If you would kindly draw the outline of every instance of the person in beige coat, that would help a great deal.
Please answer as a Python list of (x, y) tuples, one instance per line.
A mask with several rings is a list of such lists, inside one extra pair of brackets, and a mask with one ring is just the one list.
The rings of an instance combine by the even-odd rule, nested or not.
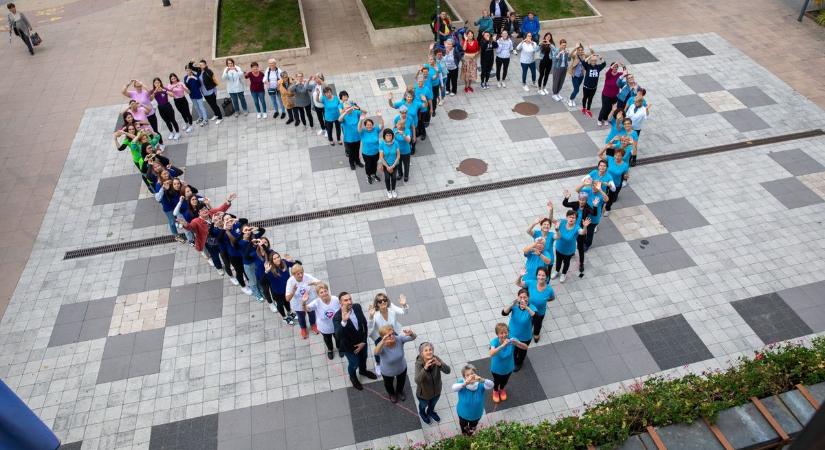
[(284, 106), (288, 115), (288, 120), (284, 123), (288, 125), (298, 120), (297, 114), (294, 110), (295, 106), (294, 101), (294, 92), (290, 89), (294, 83), (294, 81), (286, 71), (281, 71), (281, 78), (278, 82), (278, 88)]

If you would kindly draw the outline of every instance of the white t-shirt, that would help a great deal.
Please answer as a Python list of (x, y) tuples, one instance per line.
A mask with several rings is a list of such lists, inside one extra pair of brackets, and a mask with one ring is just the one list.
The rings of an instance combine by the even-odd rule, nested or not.
[(317, 293), (314, 287), (309, 284), (320, 281), (308, 273), (304, 273), (303, 280), (299, 283), (294, 276), (290, 276), (286, 286), (286, 293), (292, 293), (295, 288), (294, 294), (290, 301), (290, 305), (293, 311), (303, 311), (302, 303), (302, 299), (305, 292), (309, 292), (308, 304), (317, 298)]
[(379, 336), (379, 329), (386, 325), (391, 325), (396, 334), (402, 335), (402, 327), (398, 320), (398, 316), (404, 315), (405, 309), (390, 303), (388, 309), (387, 319), (385, 320), (380, 311), (375, 311), (371, 321), (368, 317), (368, 326), (370, 335), (373, 339), (377, 339)]
[(626, 117), (630, 118), (632, 122), (633, 129), (637, 131), (642, 129), (642, 125), (647, 117), (647, 108), (644, 106), (637, 108), (634, 104), (629, 106), (627, 112)]
[(334, 331), (333, 318), (337, 311), (340, 310), (340, 303), (338, 297), (332, 295), (329, 304), (324, 303), (320, 297), (307, 304), (308, 308), (316, 312), (316, 323), (319, 331), (324, 334), (332, 334)]

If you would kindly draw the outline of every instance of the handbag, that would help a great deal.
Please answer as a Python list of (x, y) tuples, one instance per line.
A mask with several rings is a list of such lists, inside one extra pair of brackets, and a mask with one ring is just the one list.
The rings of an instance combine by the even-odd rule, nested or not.
[(38, 46), (42, 43), (42, 39), (37, 32), (33, 32), (30, 36), (31, 44), (34, 46)]

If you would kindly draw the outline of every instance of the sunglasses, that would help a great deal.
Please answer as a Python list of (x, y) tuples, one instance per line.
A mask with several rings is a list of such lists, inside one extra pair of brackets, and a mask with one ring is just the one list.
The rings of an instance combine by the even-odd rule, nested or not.
[(381, 299), (377, 300), (377, 303), (379, 304), (388, 303), (388, 299)]

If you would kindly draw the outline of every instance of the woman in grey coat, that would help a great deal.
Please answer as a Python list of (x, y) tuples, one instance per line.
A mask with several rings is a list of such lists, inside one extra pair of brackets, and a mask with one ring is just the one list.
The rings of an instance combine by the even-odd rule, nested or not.
[(32, 28), (27, 18), (22, 12), (17, 12), (15, 3), (8, 3), (7, 7), (9, 11), (7, 15), (7, 19), (9, 28), (9, 35), (11, 40), (11, 34), (12, 32), (20, 37), (28, 48), (30, 54), (34, 55), (33, 46), (31, 40)]
[(295, 126), (297, 127), (299, 123), (298, 117), (304, 126), (305, 131), (307, 128), (307, 118), (312, 129), (314, 126), (311, 105), (311, 93), (315, 86), (305, 80), (303, 72), (297, 72), (295, 83), (289, 87), (289, 91), (293, 94)]

